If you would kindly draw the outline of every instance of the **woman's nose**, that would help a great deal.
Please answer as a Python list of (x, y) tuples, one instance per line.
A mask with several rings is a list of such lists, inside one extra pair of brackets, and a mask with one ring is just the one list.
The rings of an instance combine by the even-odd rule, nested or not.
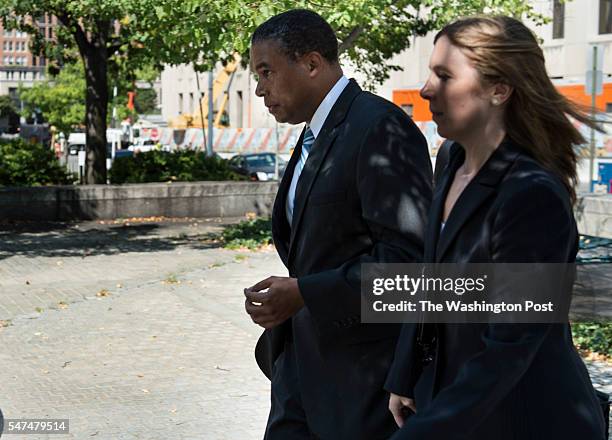
[(420, 96), (424, 99), (428, 100), (431, 99), (433, 92), (430, 78), (428, 78), (423, 86), (420, 90)]

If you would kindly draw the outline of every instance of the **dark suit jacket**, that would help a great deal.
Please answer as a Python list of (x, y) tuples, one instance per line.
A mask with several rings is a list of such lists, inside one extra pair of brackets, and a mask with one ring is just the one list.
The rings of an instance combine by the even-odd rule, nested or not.
[[(414, 346), (415, 326), (404, 326), (385, 388), (397, 394), (416, 397), (417, 413), (391, 438), (408, 440), (437, 439), (503, 440), (508, 439), (532, 440), (565, 439), (603, 440), (603, 420), (588, 373), (573, 344), (569, 324), (426, 324), (426, 333), (437, 335), (437, 353), (434, 361), (421, 371)], [(559, 179), (544, 169), (520, 147), (506, 139), (498, 148), (462, 193), (440, 233), (440, 225), (446, 196), (456, 171), (464, 160), (464, 151), (458, 144), (453, 145), (449, 161), (435, 190), (428, 225), (425, 256), (427, 262), (521, 263), (538, 262), (574, 262), (577, 251), (578, 237), (568, 192)]]
[(292, 226), (287, 221), (285, 211), (286, 196), (302, 148), (300, 139), (281, 182), (273, 210), (273, 237), (276, 248), (292, 277), (296, 277), (306, 306), (282, 325), (264, 333), (257, 344), (256, 357), (262, 371), (270, 378), (273, 365), (288, 338), (293, 342), (297, 356), (302, 403), (306, 412), (310, 428), (321, 438), (348, 439), (373, 439), (372, 435), (384, 436), (381, 426), (390, 425), (386, 394), (382, 388), (400, 326), (360, 324), (360, 266), (368, 262), (413, 262), (422, 260), (426, 216), (431, 200), (432, 169), (426, 141), (417, 127), (403, 111), (388, 101), (364, 91), (351, 79), (333, 107), (313, 145), (300, 179), (296, 193)]

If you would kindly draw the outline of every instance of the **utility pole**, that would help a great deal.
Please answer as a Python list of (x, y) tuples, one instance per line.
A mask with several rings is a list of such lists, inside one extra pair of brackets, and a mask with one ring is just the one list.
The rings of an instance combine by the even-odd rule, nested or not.
[[(603, 47), (600, 45), (593, 45), (589, 50), (587, 61), (587, 68), (585, 86), (585, 93), (591, 96), (591, 117), (596, 120), (596, 97), (603, 92)], [(590, 152), (589, 175), (589, 192), (593, 191), (593, 183), (594, 177), (596, 148), (595, 143), (595, 129), (591, 127), (590, 134)]]
[(203, 138), (203, 146), (206, 150), (208, 149), (207, 142), (207, 138), (205, 128), (203, 113), (202, 103), (203, 97), (200, 90), (199, 74), (196, 68), (195, 67), (195, 62), (194, 64), (194, 70), (196, 78), (197, 90), (198, 90), (199, 98), (198, 98), (200, 114), (202, 130)]
[(208, 137), (207, 152), (207, 156), (211, 157), (213, 154), (213, 69), (209, 73), (208, 101)]

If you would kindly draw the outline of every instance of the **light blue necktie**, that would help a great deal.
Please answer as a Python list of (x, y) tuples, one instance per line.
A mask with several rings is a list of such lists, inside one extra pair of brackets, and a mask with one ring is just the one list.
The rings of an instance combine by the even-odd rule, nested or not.
[(299, 183), (299, 178), (303, 169), (309, 154), (311, 148), (315, 140), (315, 138), (309, 126), (304, 133), (300, 158), (295, 168), (294, 172), (294, 176), (292, 180), (296, 181), (295, 189), (293, 193), (289, 195), (287, 206), (287, 214), (289, 219), (293, 219), (293, 212), (295, 201), (295, 196), (297, 192), (297, 186)]

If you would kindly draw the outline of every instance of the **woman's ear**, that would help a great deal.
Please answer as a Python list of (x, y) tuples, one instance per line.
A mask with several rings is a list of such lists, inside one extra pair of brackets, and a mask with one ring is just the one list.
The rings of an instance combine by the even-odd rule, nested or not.
[(503, 83), (498, 83), (493, 86), (491, 97), (491, 104), (494, 106), (502, 105), (509, 99), (513, 91), (513, 88), (507, 84)]

